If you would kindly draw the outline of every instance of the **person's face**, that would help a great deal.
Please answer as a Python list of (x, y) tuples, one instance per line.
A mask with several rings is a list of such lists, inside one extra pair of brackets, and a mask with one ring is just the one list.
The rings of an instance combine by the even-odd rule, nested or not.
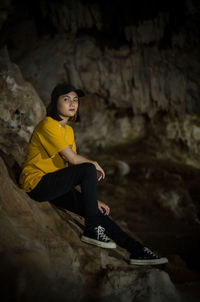
[(73, 91), (66, 94), (59, 96), (57, 104), (57, 109), (58, 113), (61, 118), (68, 118), (72, 117), (76, 114), (78, 107), (78, 96), (76, 92)]

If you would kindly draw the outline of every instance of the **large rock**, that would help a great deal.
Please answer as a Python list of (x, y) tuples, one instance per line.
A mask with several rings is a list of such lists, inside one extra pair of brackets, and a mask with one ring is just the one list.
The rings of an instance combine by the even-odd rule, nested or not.
[(168, 158), (174, 160), (172, 161), (181, 162), (188, 165), (200, 168), (200, 126), (199, 115), (195, 115), (183, 114), (180, 116), (170, 116), (166, 114), (160, 117), (159, 115), (152, 120), (151, 126), (151, 132), (156, 134), (157, 138), (160, 142), (161, 147), (162, 145), (162, 150), (158, 150), (157, 157), (160, 158)]
[(9, 177), (4, 163), (0, 159), (0, 202), (1, 210), (0, 214), (1, 268), (0, 276), (1, 284), (1, 298), (5, 301), (33, 301), (43, 299), (47, 301), (93, 301), (136, 301), (175, 302), (180, 301), (180, 296), (166, 272), (153, 268), (138, 268), (127, 264), (127, 254), (121, 249), (114, 251), (109, 251), (87, 245), (81, 242), (79, 237), (83, 227), (82, 219), (60, 209), (55, 209), (47, 202), (39, 203), (32, 200), (13, 183)]
[(0, 88), (1, 92), (0, 107), (0, 124), (1, 128), (0, 141), (0, 148), (5, 154), (13, 156), (20, 165), (24, 159), (26, 147), (34, 128), (34, 127), (45, 114), (45, 108), (32, 85), (24, 80), (17, 65), (11, 62), (6, 48), (0, 49)]

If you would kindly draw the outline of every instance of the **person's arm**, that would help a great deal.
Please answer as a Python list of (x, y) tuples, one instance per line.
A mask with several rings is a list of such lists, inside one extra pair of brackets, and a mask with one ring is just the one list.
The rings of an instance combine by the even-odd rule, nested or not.
[(87, 162), (91, 163), (95, 165), (97, 171), (99, 171), (101, 175), (98, 178), (98, 182), (102, 177), (104, 180), (105, 176), (105, 172), (104, 171), (97, 162), (89, 159), (76, 153), (69, 147), (66, 148), (59, 152), (70, 164), (74, 165)]

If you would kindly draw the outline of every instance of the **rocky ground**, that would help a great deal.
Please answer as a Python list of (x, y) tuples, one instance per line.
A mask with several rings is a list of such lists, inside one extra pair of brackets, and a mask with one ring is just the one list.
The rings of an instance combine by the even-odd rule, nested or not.
[(198, 241), (200, 228), (199, 213), (199, 198), (200, 194), (199, 185), (200, 175), (198, 169), (170, 160), (166, 160), (156, 159), (154, 147), (150, 149), (147, 142), (141, 142), (133, 145), (119, 146), (118, 148), (106, 150), (105, 154), (95, 154), (94, 156), (98, 158), (98, 162), (102, 162), (107, 175), (105, 179), (99, 185), (99, 192), (100, 198), (106, 201), (111, 205), (113, 217), (119, 221), (124, 220), (125, 225), (130, 229), (148, 245), (160, 251), (162, 254), (173, 255), (179, 254), (188, 264), (194, 270), (199, 271), (199, 261), (198, 256), (200, 247)]
[(133, 235), (155, 251), (168, 257), (169, 263), (165, 268), (171, 279), (181, 291), (186, 296), (190, 297), (191, 301), (198, 301), (200, 294), (199, 290), (200, 274), (200, 263), (199, 258), (200, 246), (199, 242), (200, 236), (199, 205), (200, 191), (199, 186), (200, 176), (199, 169), (180, 163), (173, 159), (173, 153), (169, 159), (161, 159), (157, 157), (159, 142), (152, 144), (152, 137), (145, 141), (106, 149), (104, 154), (97, 152), (93, 155), (103, 166), (107, 174), (106, 178), (98, 185), (99, 199), (109, 204), (111, 208), (111, 214), (113, 218), (120, 223), (125, 230), (131, 230)]

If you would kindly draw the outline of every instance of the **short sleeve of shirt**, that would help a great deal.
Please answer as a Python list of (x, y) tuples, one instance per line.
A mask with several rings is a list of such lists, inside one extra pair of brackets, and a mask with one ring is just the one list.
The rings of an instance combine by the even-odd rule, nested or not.
[(76, 143), (75, 142), (73, 128), (72, 130), (72, 143), (73, 141), (72, 145), (72, 149), (76, 154), (77, 152)]
[(70, 146), (70, 132), (68, 137), (66, 130), (66, 129), (61, 126), (58, 122), (52, 119), (48, 118), (44, 120), (44, 121), (37, 130), (37, 134), (41, 143), (42, 146), (46, 151), (50, 157), (54, 157), (53, 156), (67, 147)]

